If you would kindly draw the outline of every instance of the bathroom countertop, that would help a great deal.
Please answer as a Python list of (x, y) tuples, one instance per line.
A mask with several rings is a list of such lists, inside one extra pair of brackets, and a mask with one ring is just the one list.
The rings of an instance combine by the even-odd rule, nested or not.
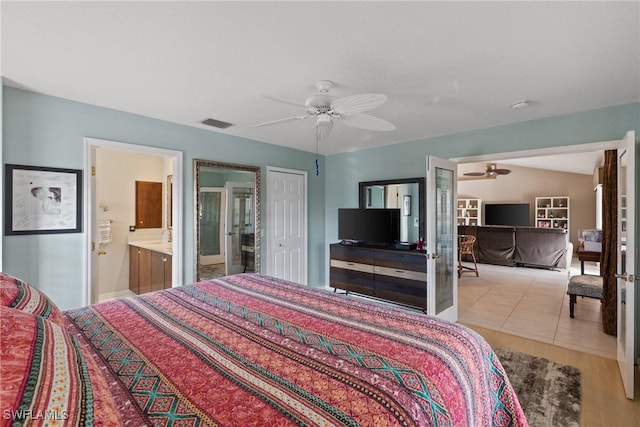
[(129, 245), (138, 247), (162, 253), (168, 255), (172, 255), (173, 246), (172, 242), (154, 240), (150, 241), (132, 241), (128, 242)]

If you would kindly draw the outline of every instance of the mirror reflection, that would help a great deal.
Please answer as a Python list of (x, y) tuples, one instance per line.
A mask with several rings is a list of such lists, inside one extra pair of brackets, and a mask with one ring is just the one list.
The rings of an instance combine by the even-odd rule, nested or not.
[(260, 202), (260, 167), (225, 163), (203, 160), (194, 160), (195, 199), (195, 243), (196, 281), (206, 280), (231, 274), (260, 271), (260, 238), (259, 234)]
[(401, 229), (400, 240), (404, 242), (416, 242), (420, 237), (424, 237), (424, 192), (425, 178), (407, 178), (403, 179), (359, 182), (359, 208), (394, 208), (401, 209)]

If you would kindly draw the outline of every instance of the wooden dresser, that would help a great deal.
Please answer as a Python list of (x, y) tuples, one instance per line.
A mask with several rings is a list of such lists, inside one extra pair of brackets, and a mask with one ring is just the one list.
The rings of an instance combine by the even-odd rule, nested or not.
[(423, 309), (427, 309), (427, 263), (426, 254), (418, 251), (397, 250), (365, 246), (333, 244), (330, 247), (330, 287), (370, 296)]

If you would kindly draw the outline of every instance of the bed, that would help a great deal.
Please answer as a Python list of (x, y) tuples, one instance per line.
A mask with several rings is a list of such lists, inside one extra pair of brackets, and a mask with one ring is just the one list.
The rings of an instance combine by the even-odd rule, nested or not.
[(521, 426), (528, 425), (516, 396), (495, 353), (482, 337), (462, 326), (440, 321), (417, 312), (381, 305), (256, 274), (241, 274), (61, 312), (45, 295), (17, 278), (1, 275), (2, 329), (0, 373), (2, 377), (1, 401), (4, 425), (253, 426), (316, 425), (367, 426)]

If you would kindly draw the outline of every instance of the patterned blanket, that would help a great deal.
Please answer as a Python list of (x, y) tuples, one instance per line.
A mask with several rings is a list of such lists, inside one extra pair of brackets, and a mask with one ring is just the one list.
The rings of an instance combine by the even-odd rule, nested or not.
[(469, 329), (405, 310), (385, 307), (259, 275), (242, 274), (86, 307), (65, 313), (72, 333), (87, 357), (102, 365), (124, 425), (160, 425), (283, 426), (287, 425), (402, 426), (523, 426), (526, 421), (516, 396), (496, 355), (482, 337)]

